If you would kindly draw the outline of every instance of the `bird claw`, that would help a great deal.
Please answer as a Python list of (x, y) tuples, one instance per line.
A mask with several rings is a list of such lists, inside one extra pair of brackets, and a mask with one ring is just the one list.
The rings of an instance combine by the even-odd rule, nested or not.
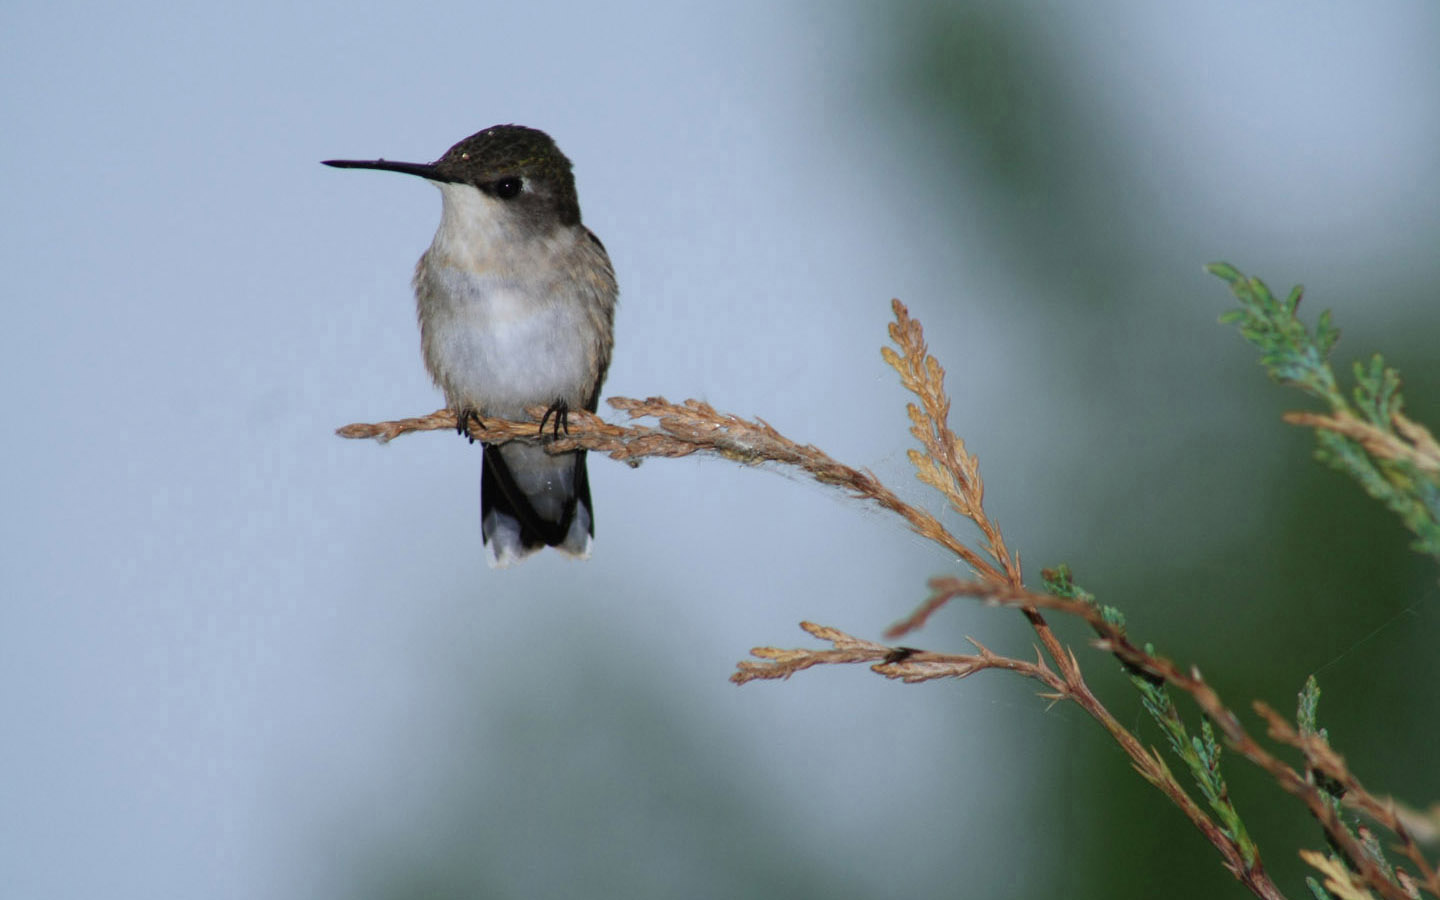
[(553, 415), (552, 439), (558, 439), (562, 428), (567, 436), (569, 434), (568, 419), (569, 408), (567, 401), (562, 398), (557, 398), (547, 409), (540, 422), (537, 435), (543, 436), (547, 424)]
[(457, 434), (466, 437), (470, 444), (475, 443), (475, 439), (468, 426), (473, 423), (482, 430), (486, 428), (484, 421), (473, 408), (467, 408), (457, 412)]

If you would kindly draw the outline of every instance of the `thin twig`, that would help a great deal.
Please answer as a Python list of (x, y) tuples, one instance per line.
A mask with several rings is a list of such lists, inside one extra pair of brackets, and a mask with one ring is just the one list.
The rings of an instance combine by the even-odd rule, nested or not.
[[(678, 405), (658, 397), (641, 400), (615, 396), (606, 402), (634, 419), (654, 418), (657, 425), (614, 425), (588, 413), (570, 411), (568, 433), (541, 441), (548, 451), (558, 453), (582, 448), (605, 453), (616, 460), (635, 461), (649, 457), (680, 457), (698, 453), (714, 455), (749, 465), (775, 463), (801, 469), (823, 484), (838, 486), (904, 518), (914, 532), (943, 546), (985, 577), (1004, 581), (1000, 571), (947, 531), (932, 514), (906, 503), (870, 472), (845, 466), (812, 445), (795, 443), (761, 419), (749, 420), (718, 412), (708, 404), (692, 399)], [(427, 416), (368, 424), (351, 424), (336, 431), (345, 438), (370, 438), (385, 442), (407, 433), (426, 430), (455, 430), (456, 418), (450, 410), (440, 410)], [(494, 445), (516, 440), (538, 441), (536, 424), (487, 418), (482, 426), (471, 424), (470, 436)], [(532, 410), (538, 419), (544, 408)]]
[(1440, 473), (1440, 445), (1424, 426), (1397, 412), (1392, 423), (1398, 434), (1390, 433), (1347, 412), (1340, 412), (1332, 416), (1304, 411), (1284, 413), (1283, 420), (1291, 424), (1332, 431), (1356, 440), (1372, 455), (1378, 458), (1409, 463), (1425, 473)]
[(750, 653), (761, 661), (740, 661), (731, 677), (733, 683), (742, 684), (755, 680), (787, 679), (794, 674), (817, 665), (871, 663), (871, 670), (885, 677), (911, 683), (947, 678), (963, 678), (987, 669), (1001, 669), (1015, 672), (1045, 684), (1051, 691), (1041, 696), (1053, 700), (1063, 699), (1069, 692), (1068, 685), (1037, 655), (1035, 663), (997, 655), (972, 638), (966, 638), (976, 649), (976, 654), (944, 654), (904, 647), (892, 647), (856, 638), (838, 629), (803, 621), (800, 627), (818, 639), (831, 642), (835, 649), (827, 650), (754, 647)]
[[(1000, 589), (982, 582), (938, 577), (931, 581), (932, 596), (925, 606), (933, 609), (943, 604), (943, 599), (969, 595), (989, 605), (1046, 608), (1084, 619), (1100, 636), (1094, 645), (1113, 654), (1137, 671), (1161, 680), (1191, 695), (1195, 702), (1223, 734), (1232, 749), (1269, 773), (1283, 789), (1301, 799), (1320, 823), (1336, 847), (1363, 876), (1370, 887), (1395, 900), (1408, 900), (1407, 894), (1378, 867), (1341, 822), (1319, 788), (1257, 743), (1195, 667), (1186, 672), (1169, 660), (1136, 647), (1120, 628), (1106, 621), (1101, 611), (1090, 603), (1028, 591)], [(1370, 815), (1397, 835), (1401, 848), (1418, 868), (1426, 890), (1440, 896), (1440, 881), (1397, 815), (1367, 791), (1344, 766), (1343, 759), (1333, 752), (1321, 753), (1313, 741), (1296, 744), (1304, 751), (1308, 746), (1316, 755), (1312, 767), (1341, 782)], [(1275, 732), (1272, 720), (1272, 736), (1283, 741), (1286, 731)], [(1272, 711), (1260, 703), (1262, 713)]]
[[(973, 654), (945, 654), (869, 642), (829, 627), (803, 622), (806, 632), (833, 645), (830, 650), (755, 648), (756, 660), (739, 662), (733, 682), (783, 678), (816, 665), (867, 663), (876, 674), (909, 682), (965, 677), (990, 668), (1013, 671), (1046, 686), (1046, 699), (1074, 701), (1108, 731), (1143, 778), (1163, 791), (1219, 851), (1227, 868), (1256, 896), (1282, 898), (1255, 852), (1248, 863), (1238, 844), (1181, 787), (1158, 752), (1141, 744), (1088, 689), (1075, 655), (1059, 641), (1040, 612), (1047, 609), (1083, 619), (1100, 635), (1095, 645), (1112, 653), (1139, 675), (1167, 683), (1191, 695), (1233, 749), (1268, 772), (1287, 791), (1301, 798), (1320, 822), (1338, 852), (1368, 886), (1390, 900), (1407, 900), (1410, 875), (1388, 876), (1345, 827), (1322, 789), (1259, 745), (1196, 670), (1184, 671), (1168, 660), (1137, 647), (1091, 603), (1026, 590), (1018, 553), (1009, 552), (1000, 530), (983, 508), (984, 489), (977, 460), (948, 426), (950, 402), (943, 385), (944, 370), (926, 348), (922, 329), (898, 300), (893, 302), (896, 319), (889, 330), (898, 349), (884, 348), (885, 358), (918, 401), (906, 407), (920, 448), (909, 452), (918, 479), (942, 492), (952, 510), (976, 525), (983, 538), (979, 552), (953, 536), (934, 515), (904, 502), (870, 472), (842, 465), (814, 446), (790, 440), (761, 419), (750, 420), (722, 413), (695, 399), (676, 404), (661, 398), (611, 398), (609, 404), (632, 419), (630, 424), (611, 424), (587, 412), (570, 412), (567, 433), (541, 439), (535, 423), (490, 419), (469, 425), (471, 437), (493, 445), (515, 440), (538, 442), (554, 453), (590, 449), (633, 464), (644, 458), (710, 454), (749, 465), (775, 463), (802, 470), (821, 483), (837, 486), (902, 517), (913, 531), (946, 549), (977, 574), (973, 580), (950, 577), (932, 579), (929, 596), (911, 615), (886, 631), (890, 639), (916, 630), (954, 597), (972, 597), (990, 605), (1018, 607), (1031, 623), (1044, 650), (1033, 663), (996, 655), (975, 641)], [(1424, 889), (1440, 897), (1440, 882), (1393, 804), (1370, 795), (1323, 740), (1301, 734), (1263, 705), (1272, 738), (1295, 746), (1306, 755), (1307, 768), (1346, 787), (1346, 800), (1398, 836), (1400, 848), (1417, 868)], [(1354, 419), (1294, 414), (1291, 422), (1338, 431), (1361, 441), (1375, 455), (1406, 462), (1427, 471), (1440, 464), (1440, 448), (1426, 429), (1398, 415), (1393, 436)], [(455, 430), (457, 417), (446, 409), (427, 416), (339, 428), (340, 436), (385, 441), (416, 430)], [(544, 409), (530, 411), (538, 420)]]
[(1254, 709), (1267, 722), (1269, 738), (1299, 749), (1305, 757), (1307, 768), (1321, 774), (1343, 787), (1346, 804), (1358, 809), (1394, 834), (1399, 842), (1397, 847), (1417, 868), (1421, 883), (1429, 893), (1440, 895), (1440, 877), (1424, 855), (1392, 800), (1379, 798), (1369, 792), (1349, 770), (1342, 756), (1332, 749), (1325, 738), (1318, 734), (1302, 734), (1272, 708), (1260, 701), (1254, 701)]

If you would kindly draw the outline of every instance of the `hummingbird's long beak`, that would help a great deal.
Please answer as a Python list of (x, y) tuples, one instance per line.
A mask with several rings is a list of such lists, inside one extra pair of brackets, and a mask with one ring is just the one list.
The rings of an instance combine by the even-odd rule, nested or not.
[(323, 161), (324, 165), (340, 168), (371, 169), (391, 171), (415, 175), (434, 181), (448, 181), (440, 175), (434, 164), (425, 164), (389, 161), (381, 159), (372, 161), (364, 160), (329, 160)]

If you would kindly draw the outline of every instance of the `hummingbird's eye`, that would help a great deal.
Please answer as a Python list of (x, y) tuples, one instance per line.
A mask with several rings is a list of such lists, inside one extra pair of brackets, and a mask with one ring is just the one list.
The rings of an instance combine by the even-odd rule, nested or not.
[(518, 195), (523, 187), (523, 179), (518, 176), (506, 176), (493, 183), (493, 190), (496, 196), (502, 199), (511, 199)]

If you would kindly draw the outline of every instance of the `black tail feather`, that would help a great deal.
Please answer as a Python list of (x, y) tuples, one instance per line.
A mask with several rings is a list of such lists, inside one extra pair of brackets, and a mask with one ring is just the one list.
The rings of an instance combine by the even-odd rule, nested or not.
[[(588, 520), (588, 533), (593, 537), (593, 518), (588, 518), (591, 514), (591, 502), (585, 451), (574, 451), (573, 456), (573, 490), (566, 498), (558, 518), (547, 518), (538, 513), (530, 496), (518, 484), (509, 464), (496, 445), (485, 444), (481, 479), (481, 523), (508, 519), (518, 523), (520, 548), (526, 554), (547, 546), (559, 546), (564, 543), (572, 528), (578, 509), (585, 509)], [(487, 530), (483, 536), (488, 544), (492, 536)]]

